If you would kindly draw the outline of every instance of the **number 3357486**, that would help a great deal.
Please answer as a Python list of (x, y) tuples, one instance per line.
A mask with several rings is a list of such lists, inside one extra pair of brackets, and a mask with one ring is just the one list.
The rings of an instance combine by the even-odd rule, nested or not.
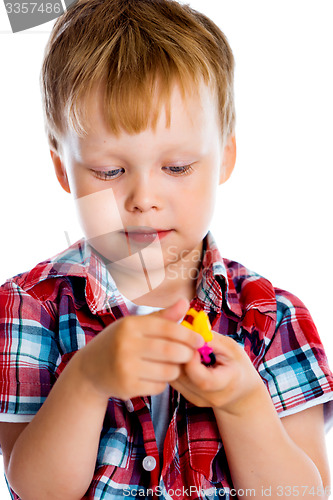
[(40, 13), (45, 14), (61, 14), (62, 10), (61, 3), (45, 3), (27, 2), (19, 3), (17, 2), (13, 3), (9, 2), (5, 4), (6, 10), (8, 14), (31, 14), (35, 13), (36, 14)]

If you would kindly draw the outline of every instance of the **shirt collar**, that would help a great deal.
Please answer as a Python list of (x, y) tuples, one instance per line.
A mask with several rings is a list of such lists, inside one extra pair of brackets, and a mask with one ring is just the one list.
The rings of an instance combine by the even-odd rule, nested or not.
[[(232, 272), (230, 272), (227, 265), (227, 261), (222, 258), (212, 235), (209, 231), (204, 240), (202, 262), (197, 282), (197, 295), (200, 301), (204, 302), (209, 308), (213, 308), (216, 312), (220, 312), (224, 301), (228, 309), (237, 317), (241, 317), (242, 311), (232, 277)], [(85, 255), (85, 264), (87, 280), (86, 289), (86, 296), (87, 302), (92, 312), (105, 312), (111, 307), (123, 304), (123, 298), (107, 268), (102, 259), (95, 253), (91, 247), (85, 240), (81, 240), (83, 244), (83, 251)]]
[[(29, 288), (46, 279), (61, 277), (81, 277), (86, 280), (85, 293), (87, 304), (93, 314), (99, 313), (103, 314), (109, 312), (114, 306), (125, 307), (124, 300), (102, 258), (94, 250), (87, 241), (83, 238), (55, 257), (38, 265), (25, 276), (25, 285)], [(197, 296), (200, 302), (205, 304), (207, 309), (213, 308), (217, 313), (221, 311), (223, 304), (237, 317), (241, 317), (242, 311), (227, 260), (222, 258), (213, 237), (209, 231), (203, 242), (203, 257), (197, 281)]]
[(229, 269), (227, 260), (222, 258), (212, 234), (209, 231), (204, 240), (202, 264), (197, 282), (197, 295), (200, 301), (204, 303), (218, 313), (221, 311), (223, 304), (227, 307), (232, 314), (238, 317), (242, 316), (242, 310), (233, 280), (232, 272)]
[[(102, 314), (109, 312), (114, 307), (124, 305), (123, 298), (118, 289), (103, 259), (94, 250), (84, 238), (73, 245), (73, 257), (78, 259), (77, 275), (84, 277), (86, 280), (85, 293), (87, 304), (93, 314), (99, 313)], [(67, 250), (64, 253), (64, 261), (67, 261), (68, 257)], [(78, 255), (76, 248), (79, 249), (80, 257)]]
[(83, 238), (72, 245), (64, 251), (56, 255), (52, 258), (46, 261), (40, 263), (30, 271), (19, 278), (18, 283), (26, 289), (30, 289), (39, 283), (52, 278), (67, 278), (76, 277), (85, 279), (85, 296), (88, 307), (95, 314), (109, 312), (113, 306), (118, 306), (123, 302), (120, 294), (105, 264), (98, 254), (94, 251), (87, 241)]

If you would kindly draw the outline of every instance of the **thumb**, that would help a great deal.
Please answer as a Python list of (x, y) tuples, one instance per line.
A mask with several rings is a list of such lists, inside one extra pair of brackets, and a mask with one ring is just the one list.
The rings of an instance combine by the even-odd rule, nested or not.
[(153, 313), (155, 315), (164, 319), (177, 322), (182, 320), (189, 308), (190, 304), (187, 298), (179, 298), (176, 302), (164, 309)]

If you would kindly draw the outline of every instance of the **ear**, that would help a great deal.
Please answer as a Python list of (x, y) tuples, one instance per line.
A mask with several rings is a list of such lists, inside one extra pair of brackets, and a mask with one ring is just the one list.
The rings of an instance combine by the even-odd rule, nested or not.
[(234, 135), (229, 135), (224, 146), (223, 157), (220, 173), (220, 180), (219, 184), (222, 184), (228, 180), (234, 168), (236, 160), (236, 140)]
[(70, 193), (70, 188), (67, 175), (65, 166), (61, 158), (58, 153), (53, 150), (50, 150), (50, 152), (56, 175), (59, 182), (63, 189), (68, 193)]

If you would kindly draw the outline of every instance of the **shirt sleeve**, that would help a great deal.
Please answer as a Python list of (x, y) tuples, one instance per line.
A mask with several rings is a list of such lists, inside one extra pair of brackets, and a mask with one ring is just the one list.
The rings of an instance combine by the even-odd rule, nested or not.
[(333, 376), (328, 364), (327, 358), (316, 328), (309, 312), (302, 302), (295, 296), (282, 290), (276, 290), (277, 314), (277, 322), (274, 335), (268, 340), (264, 355), (258, 369), (259, 373), (265, 382), (279, 416), (283, 417), (322, 403), (324, 404), (325, 423), (327, 431), (333, 424)]
[(0, 287), (0, 421), (8, 422), (29, 421), (36, 414), (48, 395), (56, 379), (55, 372), (60, 360), (60, 354), (54, 333), (54, 321), (44, 307), (41, 302), (17, 285), (14, 281), (10, 280)]

